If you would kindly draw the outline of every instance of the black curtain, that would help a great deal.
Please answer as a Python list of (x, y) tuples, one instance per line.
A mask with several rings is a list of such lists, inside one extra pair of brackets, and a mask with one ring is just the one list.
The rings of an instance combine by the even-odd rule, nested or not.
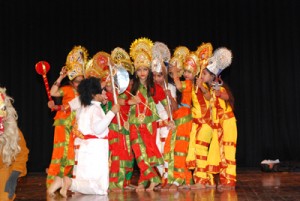
[(43, 171), (48, 166), (51, 156), (53, 136), (53, 120), (54, 114), (47, 108), (47, 98), (42, 77), (35, 72), (35, 64), (39, 61), (44, 60), (50, 62), (51, 68), (47, 75), (50, 85), (57, 79), (60, 69), (64, 65), (67, 54), (76, 45), (81, 45), (87, 48), (91, 57), (99, 51), (109, 52), (118, 45), (128, 51), (132, 41), (140, 37), (147, 37), (154, 41), (164, 42), (173, 51), (178, 45), (184, 45), (193, 51), (203, 42), (211, 42), (215, 48), (225, 46), (233, 51), (233, 64), (222, 72), (222, 77), (229, 85), (235, 97), (235, 111), (238, 128), (237, 161), (238, 166), (258, 166), (262, 159), (279, 159), (283, 161), (299, 160), (300, 154), (299, 146), (300, 142), (299, 126), (300, 122), (299, 93), (300, 89), (298, 77), (300, 72), (299, 47), (299, 34), (300, 4), (298, 0), (211, 0), (207, 1), (197, 0), (176, 1), (170, 0), (155, 0), (91, 1), (47, 0), (40, 1), (30, 0), (23, 1), (11, 0), (7, 1), (1, 0), (0, 5), (0, 87), (7, 87), (7, 93), (15, 99), (14, 105), (19, 115), (18, 123), (25, 136), (30, 152), (28, 167), (29, 171)]

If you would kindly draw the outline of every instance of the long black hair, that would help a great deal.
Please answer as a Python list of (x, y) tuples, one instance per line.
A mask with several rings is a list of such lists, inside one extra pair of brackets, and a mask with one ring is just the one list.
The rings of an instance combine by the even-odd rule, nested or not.
[[(178, 90), (172, 77), (168, 74), (168, 82), (171, 84), (175, 86), (176, 90), (176, 99), (177, 105), (183, 105), (181, 104), (182, 98), (182, 92)], [(182, 76), (178, 78), (181, 80), (179, 81), (184, 81), (184, 77)]]
[[(154, 85), (153, 74), (151, 70), (152, 69), (148, 69), (149, 71), (146, 82), (147, 92), (147, 96), (149, 97), (154, 95), (156, 91)], [(140, 81), (135, 71), (133, 78), (133, 82), (131, 90), (131, 93), (134, 95), (136, 95), (137, 92), (140, 84)]]
[(83, 106), (87, 106), (90, 105), (93, 98), (96, 94), (101, 94), (103, 89), (101, 88), (100, 81), (98, 78), (93, 77), (89, 77), (89, 78), (82, 80), (78, 87), (79, 98)]

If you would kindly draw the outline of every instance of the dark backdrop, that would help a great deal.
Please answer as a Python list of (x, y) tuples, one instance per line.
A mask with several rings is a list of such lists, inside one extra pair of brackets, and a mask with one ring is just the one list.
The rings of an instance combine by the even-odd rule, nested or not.
[(168, 45), (172, 52), (178, 45), (186, 45), (190, 50), (194, 50), (203, 42), (210, 42), (216, 47), (225, 46), (232, 50), (234, 58), (231, 66), (222, 72), (222, 77), (231, 87), (236, 100), (235, 114), (237, 118), (238, 132), (237, 159), (238, 166), (258, 166), (262, 159), (299, 160), (300, 154), (300, 139), (299, 126), (300, 122), (299, 93), (299, 38), (300, 32), (299, 28), (300, 6), (297, 0), (211, 0), (207, 1), (197, 0), (176, 1), (172, 0), (138, 0), (108, 1), (30, 0), (21, 1), (17, 0), (0, 0), (0, 85), (6, 87), (8, 94), (16, 100), (14, 104), (19, 115), (19, 126), (23, 132), (31, 152), (28, 164), (29, 171), (43, 171), (49, 164), (51, 156), (53, 135), (53, 115), (47, 107), (47, 97), (41, 76), (36, 73), (34, 68), (36, 63), (41, 60), (45, 60), (50, 63), (51, 67), (48, 77), (50, 85), (57, 79), (60, 69), (64, 65), (67, 54), (76, 45), (81, 45), (87, 48), (91, 56), (100, 51), (110, 52), (113, 48), (120, 46), (128, 51), (131, 43), (139, 37), (147, 37), (154, 41), (161, 41)]

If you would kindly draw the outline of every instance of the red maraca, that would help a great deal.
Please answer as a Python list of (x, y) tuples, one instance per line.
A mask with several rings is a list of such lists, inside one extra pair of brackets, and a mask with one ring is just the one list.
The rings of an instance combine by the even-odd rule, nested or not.
[(47, 77), (46, 75), (49, 70), (50, 70), (50, 66), (48, 62), (44, 61), (40, 61), (35, 65), (35, 69), (38, 74), (42, 75), (46, 90), (48, 96), (48, 100), (51, 101), (52, 101), (52, 96), (51, 98), (50, 91)]

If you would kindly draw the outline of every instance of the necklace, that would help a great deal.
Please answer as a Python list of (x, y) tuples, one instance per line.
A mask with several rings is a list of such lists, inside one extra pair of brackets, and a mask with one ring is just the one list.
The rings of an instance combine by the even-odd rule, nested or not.
[(123, 127), (124, 125), (125, 130), (129, 131), (130, 126), (128, 121), (129, 120), (125, 121), (122, 114), (121, 113), (120, 111), (120, 116), (123, 122)]
[(143, 122), (146, 117), (145, 113), (146, 115), (146, 111), (148, 104), (147, 106), (148, 100), (146, 97), (146, 102), (144, 108), (144, 110), (141, 114), (140, 111), (139, 103), (137, 106), (138, 117), (137, 117), (140, 123), (144, 123)]

